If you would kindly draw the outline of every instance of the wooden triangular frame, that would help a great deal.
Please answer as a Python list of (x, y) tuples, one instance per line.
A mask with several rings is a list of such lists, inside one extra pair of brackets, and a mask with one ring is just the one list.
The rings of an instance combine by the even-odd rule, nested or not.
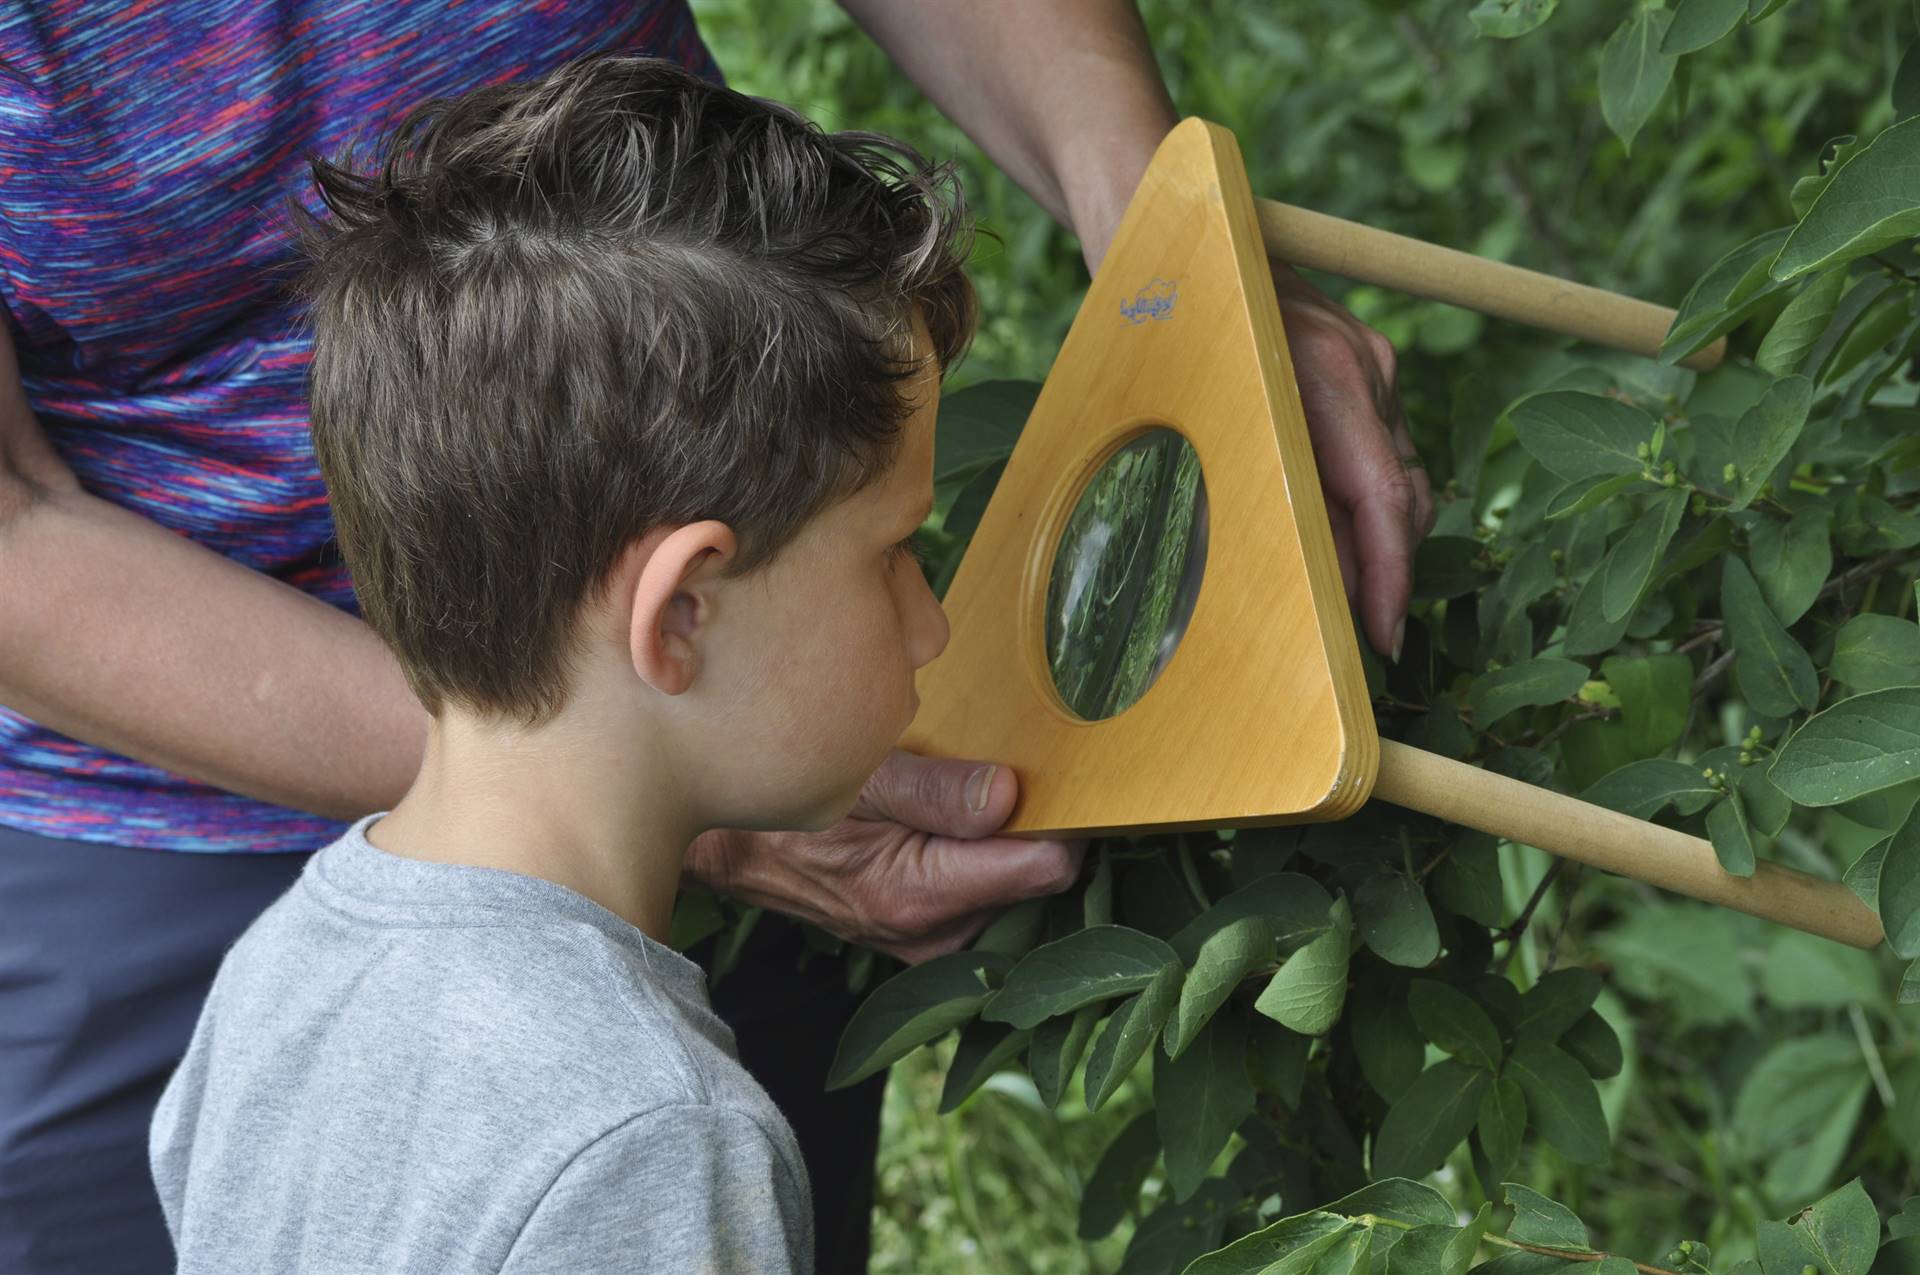
[[(945, 598), (953, 632), (947, 652), (919, 673), (920, 711), (903, 744), (917, 752), (1005, 761), (1020, 774), (1021, 798), (1006, 831), (1033, 834), (1124, 833), (1336, 819), (1351, 814), (1369, 797), (1379, 765), (1379, 742), (1255, 206), (1238, 146), (1231, 132), (1191, 118), (1167, 135), (1138, 187)], [(1084, 722), (1067, 708), (1053, 684), (1044, 650), (1043, 615), (1055, 547), (1084, 485), (1119, 447), (1157, 425), (1179, 430), (1197, 452), (1210, 510), (1205, 573), (1186, 633), (1158, 678), (1136, 703), (1109, 719)]]

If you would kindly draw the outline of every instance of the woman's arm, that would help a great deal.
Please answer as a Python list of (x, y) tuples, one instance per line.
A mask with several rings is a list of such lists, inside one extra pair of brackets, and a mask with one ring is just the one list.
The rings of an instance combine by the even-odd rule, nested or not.
[(0, 703), (65, 734), (263, 801), (344, 819), (392, 806), (411, 782), (423, 754), (428, 719), (384, 645), (364, 622), (84, 491), (50, 444), (27, 403), (6, 323), (0, 323)]
[(999, 166), (1064, 226), (1078, 234), (1089, 269), (1097, 267), (1131, 195), (1161, 139), (1178, 121), (1138, 14), (1126, 0), (844, 0), (843, 7), (948, 117), (961, 127)]
[[(962, 127), (1001, 168), (1079, 238), (1089, 270), (1097, 268), (1153, 152), (1177, 119), (1132, 0), (841, 0), (842, 5), (949, 117)], [(1375, 650), (1398, 659), (1410, 593), (1414, 545), (1433, 527), (1432, 494), (1401, 411), (1391, 344), (1277, 261), (1273, 276), (1349, 600)]]

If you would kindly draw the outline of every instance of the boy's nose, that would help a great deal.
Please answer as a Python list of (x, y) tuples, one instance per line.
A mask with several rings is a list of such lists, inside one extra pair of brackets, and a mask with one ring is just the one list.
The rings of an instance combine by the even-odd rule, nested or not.
[(923, 667), (941, 654), (947, 645), (950, 637), (950, 625), (943, 608), (929, 586), (923, 586), (921, 592), (922, 605), (918, 607), (914, 638), (913, 659), (915, 668)]

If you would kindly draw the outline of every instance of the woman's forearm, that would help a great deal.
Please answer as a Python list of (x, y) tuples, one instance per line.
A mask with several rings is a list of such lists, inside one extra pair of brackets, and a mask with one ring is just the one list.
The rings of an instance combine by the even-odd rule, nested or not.
[(1080, 235), (1089, 264), (1097, 263), (1157, 145), (1177, 119), (1137, 12), (1130, 0), (842, 0), (843, 6), (940, 108), (986, 151), (990, 158), (1059, 221)]
[(71, 485), (11, 503), (0, 525), (0, 703), (74, 738), (249, 796), (335, 818), (349, 818), (394, 804), (419, 770), (428, 719), (386, 647), (364, 622)]

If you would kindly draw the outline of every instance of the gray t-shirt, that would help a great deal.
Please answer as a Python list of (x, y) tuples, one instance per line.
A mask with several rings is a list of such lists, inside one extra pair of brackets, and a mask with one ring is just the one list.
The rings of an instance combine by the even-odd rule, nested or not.
[(582, 896), (550, 882), (495, 869), (429, 863), (390, 855), (365, 840), (370, 814), (310, 860), (299, 881), (250, 927), (225, 957), (185, 1058), (164, 1092), (151, 1128), (151, 1168), (184, 1274), (490, 1272), (811, 1272), (813, 1240), (808, 1181), (791, 1129), (767, 1094), (739, 1063), (731, 1029), (711, 1012), (703, 969)]

